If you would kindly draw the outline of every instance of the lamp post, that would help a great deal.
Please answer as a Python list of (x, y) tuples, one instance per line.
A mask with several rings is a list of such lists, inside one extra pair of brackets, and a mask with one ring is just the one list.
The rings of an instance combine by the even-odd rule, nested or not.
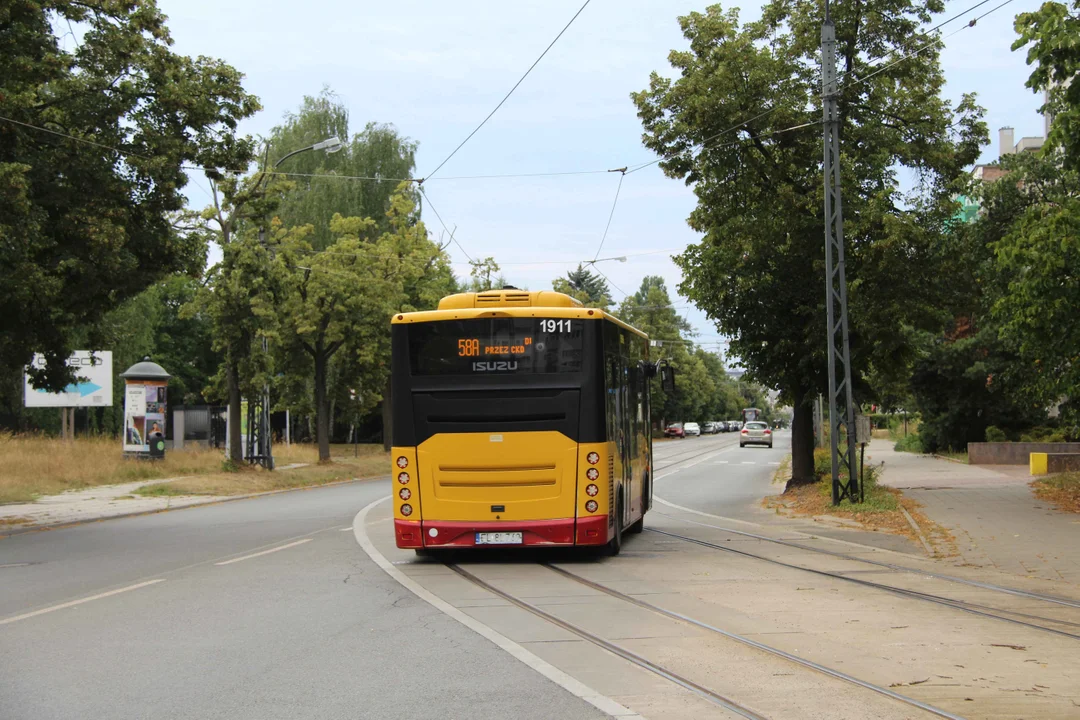
[[(248, 461), (253, 464), (259, 464), (270, 470), (274, 469), (274, 463), (271, 444), (269, 382), (264, 384), (262, 395), (257, 402), (248, 403), (248, 446), (247, 451)], [(321, 150), (331, 154), (345, 148), (345, 143), (335, 136), (309, 146), (288, 153), (276, 161), (273, 167), (274, 171), (286, 160), (304, 152)], [(259, 242), (262, 247), (267, 247), (265, 223), (260, 223), (259, 234)], [(264, 353), (268, 352), (268, 340), (263, 336), (262, 345)]]

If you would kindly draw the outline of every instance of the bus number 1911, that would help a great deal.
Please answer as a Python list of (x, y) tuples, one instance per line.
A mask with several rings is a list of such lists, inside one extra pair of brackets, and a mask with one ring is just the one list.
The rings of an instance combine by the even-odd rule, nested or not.
[(541, 330), (548, 333), (561, 332), (567, 333), (571, 332), (571, 320), (555, 320), (547, 319), (545, 320), (541, 320)]

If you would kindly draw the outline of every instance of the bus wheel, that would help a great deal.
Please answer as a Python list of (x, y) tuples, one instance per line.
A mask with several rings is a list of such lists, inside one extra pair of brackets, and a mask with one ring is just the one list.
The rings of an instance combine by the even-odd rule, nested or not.
[(630, 534), (638, 534), (642, 532), (644, 528), (644, 516), (643, 514), (641, 518), (640, 518), (626, 529), (626, 532)]
[(606, 547), (606, 554), (613, 557), (620, 553), (622, 545), (622, 532), (621, 521), (623, 506), (621, 496), (617, 503), (617, 512), (614, 524), (614, 534), (612, 538), (608, 543)]

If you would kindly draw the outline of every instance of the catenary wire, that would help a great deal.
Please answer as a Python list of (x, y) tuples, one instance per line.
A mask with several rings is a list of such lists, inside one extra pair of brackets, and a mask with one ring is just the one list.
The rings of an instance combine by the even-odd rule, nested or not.
[(428, 174), (427, 178), (433, 177), (488, 121), (502, 106), (562, 36), (589, 4), (592, 0), (585, 0), (584, 3), (540, 55), (490, 113), (484, 119), (432, 172)]
[(449, 234), (452, 241), (461, 251), (471, 263), (474, 261), (471, 255), (468, 253), (457, 239), (455, 233), (450, 230), (428, 196), (422, 185), (419, 185), (420, 191), (424, 199), (435, 215), (446, 232)]

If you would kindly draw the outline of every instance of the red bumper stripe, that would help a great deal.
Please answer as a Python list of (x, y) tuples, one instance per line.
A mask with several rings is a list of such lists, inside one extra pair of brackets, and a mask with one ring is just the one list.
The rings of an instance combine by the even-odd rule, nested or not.
[(606, 516), (583, 518), (577, 521), (573, 518), (555, 520), (476, 522), (446, 521), (433, 520), (419, 522), (394, 519), (397, 544), (398, 548), (475, 547), (476, 532), (522, 532), (522, 545), (537, 546), (604, 545), (608, 540), (608, 524)]

